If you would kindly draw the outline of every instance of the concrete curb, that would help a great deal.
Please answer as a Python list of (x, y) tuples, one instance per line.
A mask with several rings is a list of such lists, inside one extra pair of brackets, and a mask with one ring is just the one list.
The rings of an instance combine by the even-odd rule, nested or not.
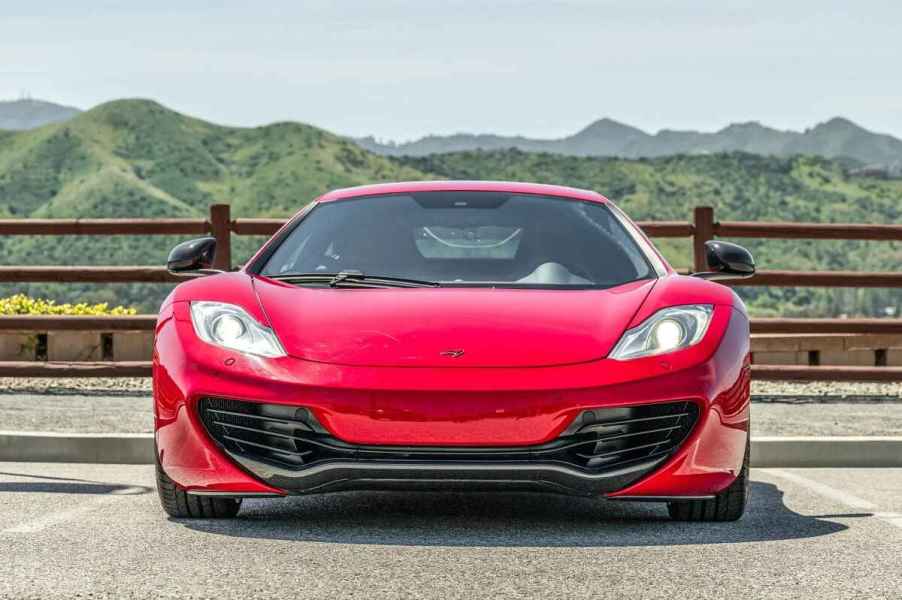
[(752, 437), (752, 466), (766, 468), (787, 468), (822, 467), (837, 468), (884, 467), (902, 467), (902, 437), (878, 436), (783, 437)]
[(153, 434), (93, 434), (38, 432), (0, 431), (0, 461), (35, 462), (107, 463), (116, 464), (144, 464), (153, 463)]
[[(752, 466), (762, 468), (819, 467), (823, 468), (902, 467), (902, 437), (752, 437)], [(0, 461), (37, 462), (107, 463), (116, 464), (153, 464), (153, 434), (92, 434), (37, 432), (0, 431)]]

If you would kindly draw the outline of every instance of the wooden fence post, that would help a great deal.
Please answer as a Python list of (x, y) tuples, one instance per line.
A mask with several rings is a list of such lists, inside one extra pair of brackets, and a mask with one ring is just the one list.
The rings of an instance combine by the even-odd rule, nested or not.
[(211, 232), (217, 243), (216, 248), (213, 267), (220, 270), (227, 271), (231, 270), (231, 228), (230, 205), (226, 204), (215, 204), (210, 206), (210, 218)]
[(714, 211), (713, 207), (705, 206), (699, 206), (694, 208), (694, 222), (693, 245), (694, 255), (693, 272), (702, 272), (708, 270), (704, 243), (714, 239)]

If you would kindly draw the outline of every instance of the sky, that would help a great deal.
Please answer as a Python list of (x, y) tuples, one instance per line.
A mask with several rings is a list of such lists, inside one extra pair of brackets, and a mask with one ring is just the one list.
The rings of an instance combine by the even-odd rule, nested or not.
[(301, 0), (116, 2), (95, 0), (0, 0), (0, 99), (14, 99), (22, 94), (84, 108), (122, 97), (150, 97), (174, 109), (222, 124), (251, 126), (284, 120), (307, 122), (341, 134), (404, 141), (432, 133), (487, 132), (549, 138), (565, 136), (604, 116), (654, 132), (662, 128), (715, 130), (733, 122), (758, 121), (782, 129), (802, 130), (837, 115), (847, 117), (869, 129), (902, 137), (902, 5), (900, 1), (767, 0), (591, 1), (436, 0), (312, 1)]

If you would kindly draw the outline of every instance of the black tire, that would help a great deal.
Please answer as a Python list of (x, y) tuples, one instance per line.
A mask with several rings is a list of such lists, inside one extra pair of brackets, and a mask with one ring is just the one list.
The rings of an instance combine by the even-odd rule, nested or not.
[(241, 506), (241, 499), (231, 498), (222, 498), (192, 495), (179, 488), (165, 473), (157, 460), (156, 469), (157, 490), (162, 507), (167, 514), (176, 518), (232, 518), (236, 516)]
[(750, 444), (748, 441), (740, 473), (731, 485), (713, 498), (708, 500), (694, 500), (668, 503), (668, 511), (673, 520), (681, 521), (718, 522), (735, 521), (741, 518), (744, 513), (749, 497), (749, 478)]

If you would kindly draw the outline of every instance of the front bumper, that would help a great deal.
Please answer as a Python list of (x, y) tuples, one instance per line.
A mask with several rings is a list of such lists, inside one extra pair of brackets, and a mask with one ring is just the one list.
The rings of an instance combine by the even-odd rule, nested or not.
[[(748, 435), (749, 401), (748, 324), (743, 314), (728, 307), (718, 307), (721, 330), (714, 341), (695, 350), (706, 357), (688, 356), (616, 364), (606, 360), (564, 367), (520, 369), (370, 369), (311, 363), (291, 358), (267, 361), (245, 357), (198, 342), (176, 306), (158, 325), (154, 368), (157, 456), (170, 478), (192, 493), (243, 495), (307, 493), (361, 489), (495, 489), (545, 491), (637, 499), (708, 496), (728, 487), (740, 469)], [(535, 453), (565, 436), (585, 411), (662, 404), (687, 401), (698, 409), (694, 426), (671, 452), (636, 460), (619, 468), (595, 471)], [(238, 452), (213, 436), (200, 411), (201, 400), (210, 397), (290, 407), (306, 407), (332, 441), (355, 449), (352, 456), (337, 456), (302, 467)], [(381, 457), (373, 456), (371, 450), (388, 449)], [(473, 451), (490, 455), (473, 458)], [(521, 457), (502, 456), (517, 451)]]
[(385, 446), (350, 444), (332, 436), (306, 408), (215, 398), (202, 398), (197, 407), (205, 430), (222, 451), (248, 472), (272, 487), (295, 493), (314, 493), (360, 489), (486, 489), (550, 491), (577, 495), (594, 495), (622, 489), (660, 466), (678, 449), (697, 423), (698, 405), (690, 401), (651, 404), (584, 411), (559, 437), (545, 444), (525, 446)]

